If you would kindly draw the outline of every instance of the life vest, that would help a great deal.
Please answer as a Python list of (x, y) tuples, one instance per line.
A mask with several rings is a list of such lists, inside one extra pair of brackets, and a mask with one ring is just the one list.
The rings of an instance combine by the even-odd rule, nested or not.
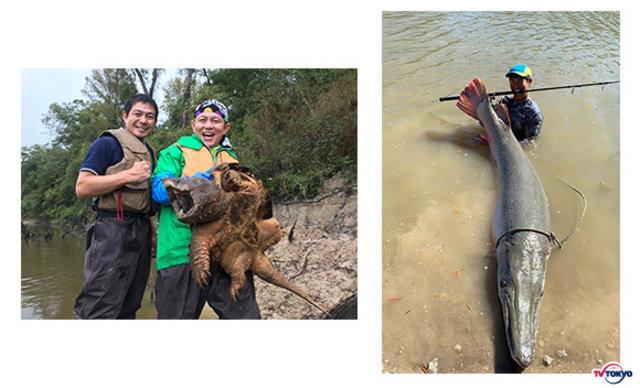
[[(98, 207), (102, 210), (108, 210), (120, 212), (147, 213), (152, 213), (151, 189), (149, 180), (146, 181), (129, 183), (123, 186), (119, 189), (100, 197), (98, 201)], [(155, 153), (152, 155), (142, 141), (125, 129), (111, 129), (101, 133), (99, 137), (106, 136), (113, 136), (119, 143), (123, 150), (124, 156), (121, 161), (107, 168), (105, 175), (113, 174), (130, 169), (136, 162), (145, 161), (149, 163), (153, 172), (156, 162)]]
[(193, 176), (197, 172), (204, 172), (215, 166), (225, 163), (238, 163), (237, 158), (230, 148), (218, 147), (212, 151), (204, 145), (198, 150), (181, 145), (176, 143), (176, 144), (180, 149), (182, 151), (185, 163), (181, 177)]

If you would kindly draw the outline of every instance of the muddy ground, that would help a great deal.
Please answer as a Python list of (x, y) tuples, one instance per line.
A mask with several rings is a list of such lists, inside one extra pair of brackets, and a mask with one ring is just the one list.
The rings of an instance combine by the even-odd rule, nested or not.
[[(308, 292), (311, 297), (328, 310), (357, 292), (357, 186), (344, 181), (339, 175), (326, 181), (316, 198), (311, 202), (285, 204), (275, 206), (274, 215), (288, 233), (293, 227), (293, 238), (290, 242), (286, 237), (267, 252), (277, 270), (293, 281), (297, 285)], [(262, 317), (266, 319), (315, 319), (322, 318), (324, 314), (297, 296), (287, 291), (256, 278), (256, 294)]]

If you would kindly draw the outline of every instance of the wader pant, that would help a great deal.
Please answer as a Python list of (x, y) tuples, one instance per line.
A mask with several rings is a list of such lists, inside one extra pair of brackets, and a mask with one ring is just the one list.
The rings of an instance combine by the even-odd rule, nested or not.
[(151, 230), (150, 221), (147, 215), (134, 215), (126, 214), (121, 222), (115, 217), (115, 213), (101, 211), (96, 219), (87, 230), (87, 246), (85, 258), (83, 288), (76, 300), (74, 310), (74, 319), (135, 319), (136, 312), (141, 306), (141, 301), (144, 294), (150, 271), (151, 249)]
[(251, 272), (245, 272), (246, 278), (245, 285), (240, 289), (235, 302), (230, 297), (231, 278), (218, 265), (214, 263), (211, 270), (212, 274), (209, 280), (209, 284), (203, 290), (196, 284), (191, 275), (190, 264), (183, 264), (165, 268), (158, 271), (155, 285), (156, 295), (156, 308), (158, 312), (158, 319), (199, 319), (206, 301), (220, 319), (261, 319), (260, 313), (255, 297), (255, 292), (253, 276)]

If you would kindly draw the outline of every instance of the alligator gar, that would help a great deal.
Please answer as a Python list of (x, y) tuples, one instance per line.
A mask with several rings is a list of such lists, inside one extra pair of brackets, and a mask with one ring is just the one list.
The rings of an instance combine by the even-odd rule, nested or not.
[(538, 323), (538, 312), (543, 293), (546, 267), (552, 248), (553, 235), (550, 233), (551, 225), (548, 201), (537, 173), (509, 127), (508, 113), (504, 105), (500, 105), (494, 110), (491, 106), (482, 80), (474, 79), (461, 93), (457, 106), (464, 112), (480, 121), (486, 132), (491, 153), (496, 162), (499, 181), (499, 192), (493, 219), (493, 235), (496, 246), (498, 265), (498, 290), (502, 306), (507, 342), (513, 359), (523, 368), (529, 366), (533, 360)]

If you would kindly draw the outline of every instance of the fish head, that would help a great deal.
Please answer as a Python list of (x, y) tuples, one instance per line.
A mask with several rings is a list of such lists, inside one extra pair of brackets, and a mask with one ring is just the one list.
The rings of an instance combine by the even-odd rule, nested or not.
[(222, 206), (226, 199), (224, 191), (216, 179), (217, 175), (212, 175), (212, 180), (198, 177), (178, 178), (170, 178), (166, 177), (162, 180), (168, 194), (169, 199), (179, 221), (190, 225), (208, 222), (221, 218), (226, 210), (226, 206)]
[(550, 240), (544, 235), (536, 232), (522, 231), (507, 236), (500, 241), (497, 251), (498, 267), (498, 289), (503, 312), (507, 341), (512, 357), (521, 367), (525, 368), (531, 364), (534, 354), (538, 323), (538, 312), (543, 293), (547, 261), (551, 252)]

